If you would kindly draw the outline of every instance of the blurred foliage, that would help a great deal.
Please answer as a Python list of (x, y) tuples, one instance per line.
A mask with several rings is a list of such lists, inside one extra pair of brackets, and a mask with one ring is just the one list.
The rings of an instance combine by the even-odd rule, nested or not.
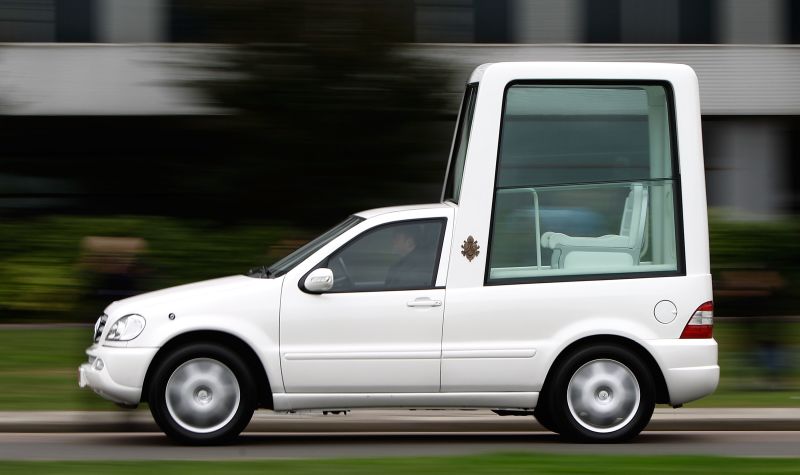
[(800, 218), (796, 217), (765, 221), (750, 221), (738, 220), (722, 212), (711, 211), (709, 222), (711, 262), (715, 296), (715, 308), (717, 315), (731, 316), (786, 315), (800, 315), (800, 247), (797, 242), (800, 237)]
[(800, 220), (796, 217), (775, 220), (755, 221), (737, 219), (722, 212), (712, 211), (710, 215), (710, 235), (712, 264), (719, 269), (739, 267), (783, 269), (788, 272), (796, 272), (800, 270), (800, 247), (798, 241), (800, 237)]
[(122, 289), (135, 293), (198, 280), (245, 272), (248, 268), (278, 260), (312, 235), (286, 226), (249, 224), (221, 227), (213, 223), (161, 217), (99, 217), (55, 216), (30, 219), (6, 220), (0, 223), (0, 303), (0, 322), (42, 320), (81, 321), (90, 324), (115, 297), (95, 294), (103, 288), (102, 275), (88, 268), (83, 241), (86, 236), (135, 237), (143, 239), (147, 247), (130, 271), (134, 288)]
[(227, 188), (248, 187), (261, 192), (261, 196), (278, 197), (282, 206), (269, 209), (271, 214), (292, 219), (309, 219), (333, 212), (338, 215), (358, 209), (430, 199), (419, 191), (422, 184), (440, 186), (446, 163), (446, 148), (451, 138), (433, 132), (430, 122), (443, 116), (449, 123), (456, 111), (444, 100), (447, 72), (441, 67), (404, 53), (395, 41), (403, 36), (398, 29), (407, 23), (397, 21), (391, 3), (354, 0), (335, 2), (312, 0), (185, 0), (177, 3), (181, 9), (192, 11), (205, 20), (206, 36), (218, 43), (230, 43), (208, 62), (197, 65), (221, 74), (190, 83), (204, 92), (213, 105), (234, 112), (227, 124), (235, 137), (230, 146), (228, 173), (215, 176), (216, 186)]
[[(738, 318), (717, 319), (714, 326), (714, 337), (719, 346), (720, 383), (714, 394), (688, 404), (689, 407), (800, 407), (800, 321), (783, 320), (778, 317), (768, 318), (761, 316), (756, 319)], [(762, 332), (767, 326), (770, 330), (769, 341), (763, 337), (766, 332)]]

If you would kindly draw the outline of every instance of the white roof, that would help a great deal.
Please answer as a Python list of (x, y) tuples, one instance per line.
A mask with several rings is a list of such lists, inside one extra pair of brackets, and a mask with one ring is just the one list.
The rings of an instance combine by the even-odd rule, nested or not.
[(527, 61), (525, 62), (502, 62), (482, 64), (474, 69), (470, 77), (470, 83), (478, 82), (484, 78), (488, 71), (502, 70), (517, 74), (520, 79), (544, 79), (549, 80), (572, 79), (632, 79), (651, 80), (666, 79), (677, 76), (693, 75), (691, 68), (683, 64), (650, 62), (602, 62), (582, 61), (578, 62), (556, 61)]
[(420, 204), (388, 207), (366, 210), (354, 213), (357, 216), (368, 219), (381, 215), (391, 213), (398, 212), (422, 210), (433, 209), (444, 209), (453, 207), (453, 205), (448, 203), (436, 203), (432, 204)]

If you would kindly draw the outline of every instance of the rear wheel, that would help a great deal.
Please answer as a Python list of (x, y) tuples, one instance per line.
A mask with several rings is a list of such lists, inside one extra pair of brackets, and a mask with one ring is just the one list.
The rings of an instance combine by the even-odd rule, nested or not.
[(235, 352), (216, 344), (198, 343), (178, 349), (163, 360), (156, 369), (150, 386), (149, 400), (151, 412), (157, 424), (171, 438), (179, 442), (197, 445), (208, 445), (228, 442), (237, 437), (250, 421), (255, 407), (255, 385), (243, 361)]
[(618, 442), (627, 440), (639, 434), (649, 422), (655, 406), (655, 385), (647, 368), (634, 353), (624, 348), (612, 346), (596, 346), (580, 349), (568, 356), (557, 373), (546, 398), (546, 406), (552, 407), (552, 421), (563, 436), (575, 440), (590, 442)]

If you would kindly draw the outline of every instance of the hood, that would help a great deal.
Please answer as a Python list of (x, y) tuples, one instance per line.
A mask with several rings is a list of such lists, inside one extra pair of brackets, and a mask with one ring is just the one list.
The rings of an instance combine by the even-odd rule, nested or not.
[(171, 313), (178, 315), (220, 313), (227, 313), (244, 306), (263, 305), (277, 293), (279, 295), (282, 279), (260, 279), (237, 275), (177, 286), (143, 294), (117, 301), (108, 306), (105, 312), (109, 317), (109, 322), (126, 314), (137, 313), (148, 319), (156, 317), (166, 317)]

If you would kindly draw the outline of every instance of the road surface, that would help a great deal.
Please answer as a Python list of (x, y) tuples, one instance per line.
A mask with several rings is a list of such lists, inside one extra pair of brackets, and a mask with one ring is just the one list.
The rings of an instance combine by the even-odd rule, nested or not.
[(629, 444), (572, 444), (561, 441), (557, 435), (544, 432), (386, 432), (245, 433), (235, 445), (197, 448), (174, 445), (161, 433), (0, 433), (0, 460), (188, 460), (275, 459), (401, 456), (463, 455), (484, 453), (513, 452), (588, 454), (626, 454), (645, 455), (688, 454), (746, 456), (800, 456), (800, 431), (739, 432), (735, 431), (669, 431), (645, 432)]
[(372, 410), (355, 411), (346, 415), (324, 415), (316, 413), (277, 414), (259, 410), (237, 445), (197, 448), (176, 445), (159, 432), (147, 411), (90, 412), (0, 412), (0, 460), (192, 460), (450, 455), (505, 452), (571, 453), (580, 454), (686, 454), (760, 456), (800, 456), (800, 409), (670, 409), (658, 408), (646, 431), (629, 444), (567, 444), (556, 435), (545, 431), (530, 417), (500, 417), (488, 411), (394, 411)]

